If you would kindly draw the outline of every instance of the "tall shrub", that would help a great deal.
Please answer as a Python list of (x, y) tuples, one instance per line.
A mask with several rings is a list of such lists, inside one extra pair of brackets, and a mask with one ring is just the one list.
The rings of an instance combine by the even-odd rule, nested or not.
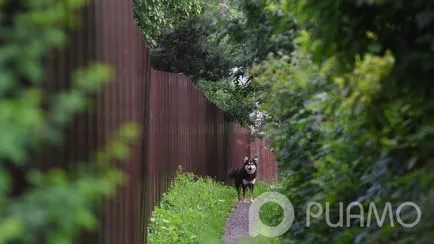
[[(422, 216), (420, 223), (415, 228), (405, 228), (396, 224), (393, 228), (387, 223), (382, 226), (373, 225), (361, 229), (359, 222), (352, 220), (349, 227), (333, 228), (327, 225), (324, 218), (314, 221), (309, 228), (297, 224), (285, 235), (288, 242), (307, 243), (429, 243), (433, 241), (431, 224), (433, 172), (432, 167), (432, 132), (433, 120), (429, 117), (433, 110), (431, 77), (434, 71), (432, 46), (433, 24), (432, 18), (433, 4), (421, 1), (412, 2), (396, 1), (283, 1), (281, 9), (296, 15), (299, 22), (306, 30), (299, 47), (304, 56), (295, 63), (280, 59), (267, 61), (258, 69), (259, 75), (257, 80), (268, 94), (266, 108), (274, 119), (275, 123), (269, 127), (269, 134), (276, 147), (282, 170), (282, 192), (295, 199), (299, 211), (304, 211), (309, 200), (331, 205), (332, 222), (336, 223), (338, 216), (338, 203), (343, 202), (345, 206), (354, 201), (362, 203), (367, 214), (369, 201), (375, 202), (381, 211), (387, 202), (391, 203), (394, 210), (404, 201), (412, 201), (421, 208)], [(400, 213), (404, 222), (410, 223), (416, 218), (414, 209), (407, 208)], [(312, 82), (318, 78), (322, 80), (319, 87), (312, 86)], [(301, 66), (298, 62), (309, 62), (313, 60), (310, 66)], [(303, 212), (300, 221), (307, 221)]]

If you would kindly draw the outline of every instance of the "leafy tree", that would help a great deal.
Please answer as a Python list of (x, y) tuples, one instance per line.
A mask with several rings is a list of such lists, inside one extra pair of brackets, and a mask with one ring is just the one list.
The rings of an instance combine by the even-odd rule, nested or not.
[(252, 94), (251, 87), (248, 83), (238, 82), (232, 78), (227, 78), (217, 81), (219, 82), (210, 82), (202, 80), (197, 83), (198, 87), (202, 89), (209, 100), (213, 101), (217, 106), (225, 112), (225, 116), (229, 119), (237, 122), (243, 125), (252, 125), (251, 112), (255, 110), (257, 106), (255, 98)]
[[(78, 11), (85, 1), (75, 1), (34, 0), (36, 1), (0, 1), (1, 22), (0, 27), (0, 115), (0, 126), (2, 130), (0, 141), (0, 243), (73, 243), (79, 231), (93, 229), (97, 226), (97, 218), (92, 210), (100, 201), (101, 197), (112, 194), (118, 184), (122, 182), (123, 175), (110, 165), (110, 161), (125, 158), (128, 148), (126, 144), (136, 135), (136, 126), (127, 126), (114, 136), (114, 140), (94, 156), (90, 164), (80, 167), (80, 172), (59, 168), (43, 171), (39, 169), (31, 157), (41, 149), (41, 145), (57, 143), (61, 137), (64, 126), (71, 121), (76, 113), (87, 109), (87, 97), (96, 92), (110, 77), (113, 72), (105, 65), (97, 64), (78, 70), (73, 74), (70, 88), (53, 95), (44, 89), (44, 66), (43, 57), (49, 50), (62, 47), (67, 39), (67, 30), (79, 16)], [(27, 182), (27, 187), (19, 184)]]
[(155, 47), (151, 49), (151, 63), (154, 68), (165, 71), (179, 73), (183, 73), (190, 77), (195, 82), (201, 79), (213, 82), (231, 76), (231, 70), (238, 65), (232, 53), (232, 47), (224, 40), (217, 39), (219, 31), (221, 14), (216, 5), (209, 5), (202, 16), (192, 16), (187, 20), (170, 28), (164, 28), (162, 35), (157, 38)]
[[(331, 204), (332, 223), (336, 223), (338, 215), (337, 203), (342, 202), (346, 205), (353, 201), (361, 202), (367, 211), (370, 200), (376, 202), (380, 208), (387, 202), (391, 202), (394, 208), (406, 201), (413, 201), (420, 207), (423, 214), (420, 222), (415, 228), (407, 229), (397, 226), (373, 226), (361, 229), (359, 223), (352, 221), (349, 228), (332, 228), (327, 225), (324, 218), (316, 221), (307, 229), (304, 224), (296, 224), (284, 237), (285, 241), (299, 243), (429, 243), (434, 240), (430, 234), (432, 227), (430, 219), (432, 215), (432, 187), (434, 180), (431, 163), (433, 154), (428, 148), (432, 147), (431, 118), (433, 104), (430, 96), (432, 88), (430, 78), (434, 68), (431, 64), (434, 58), (431, 51), (433, 30), (430, 16), (433, 11), (433, 4), (421, 1), (411, 2), (394, 1), (282, 1), (281, 10), (297, 16), (298, 22), (308, 32), (301, 32), (299, 47), (291, 58), (276, 58), (263, 63), (255, 69), (255, 82), (263, 89), (264, 107), (274, 121), (267, 126), (269, 139), (274, 143), (281, 167), (281, 191), (297, 203), (299, 210), (305, 213), (306, 204), (312, 200)], [(408, 209), (401, 215), (408, 222), (414, 221), (416, 212)], [(298, 222), (306, 221), (305, 217), (299, 216)]]
[[(316, 171), (314, 162), (320, 157), (321, 146), (320, 142), (323, 136), (319, 123), (323, 116), (322, 112), (307, 109), (308, 99), (317, 95), (321, 95), (319, 91), (327, 89), (327, 84), (314, 73), (318, 71), (306, 54), (299, 51), (290, 56), (271, 57), (259, 65), (255, 65), (252, 69), (255, 85), (261, 87), (259, 94), (260, 98), (263, 102), (259, 109), (267, 112), (270, 118), (265, 123), (266, 138), (273, 143), (279, 164), (280, 178), (282, 186), (281, 191), (288, 196), (295, 208), (297, 222), (290, 229), (297, 233), (303, 233), (305, 225), (305, 201), (319, 191), (318, 187), (312, 182)], [(281, 219), (275, 215), (273, 219)]]
[(157, 0), (159, 1), (151, 0), (134, 0), (134, 11), (139, 27), (142, 29), (144, 36), (150, 45), (155, 45), (155, 39), (162, 34), (161, 29), (186, 20), (191, 16), (201, 14), (205, 2), (198, 0)]
[(231, 14), (230, 18), (226, 18), (222, 31), (222, 36), (228, 37), (236, 51), (238, 59), (244, 71), (248, 70), (253, 63), (265, 60), (269, 53), (275, 53), (290, 54), (294, 47), (293, 42), (297, 32), (297, 28), (293, 17), (290, 12), (284, 12), (275, 5), (270, 5), (270, 1), (262, 0), (239, 0), (233, 1), (230, 6)]
[(293, 18), (291, 14), (285, 14), (274, 6), (267, 5), (267, 1), (261, 0), (247, 1), (242, 0), (238, 1), (231, 1), (228, 5), (228, 14), (221, 20), (223, 24), (218, 34), (219, 38), (227, 42), (233, 55), (237, 65), (232, 80), (228, 79), (222, 81), (218, 84), (210, 84), (206, 85), (203, 81), (201, 87), (209, 97), (214, 102), (235, 120), (243, 124), (248, 124), (260, 129), (265, 118), (263, 113), (258, 110), (258, 105), (262, 103), (257, 90), (261, 89), (251, 82), (251, 65), (265, 59), (271, 53), (289, 54), (293, 48), (293, 41), (297, 29)]

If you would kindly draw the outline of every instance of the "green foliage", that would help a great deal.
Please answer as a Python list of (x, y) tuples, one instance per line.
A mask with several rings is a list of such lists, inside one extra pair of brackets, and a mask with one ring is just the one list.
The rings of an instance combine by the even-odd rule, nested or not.
[[(267, 137), (271, 140), (278, 156), (279, 168), (281, 176), (281, 182), (279, 190), (289, 197), (295, 208), (296, 219), (291, 230), (299, 233), (305, 226), (304, 218), (305, 212), (303, 208), (306, 200), (317, 192), (318, 188), (312, 183), (314, 168), (313, 162), (317, 160), (321, 147), (319, 143), (321, 136), (321, 131), (317, 124), (323, 116), (316, 111), (306, 109), (307, 99), (311, 97), (322, 97), (321, 91), (327, 87), (323, 81), (314, 75), (315, 70), (312, 63), (303, 52), (295, 52), (292, 57), (284, 56), (276, 59), (272, 58), (259, 65), (253, 67), (252, 71), (255, 78), (254, 82), (262, 88), (261, 100), (265, 103), (260, 107), (271, 116), (266, 125), (265, 129)], [(276, 219), (271, 222), (276, 223), (279, 218), (277, 213), (273, 213)]]
[(34, 243), (43, 236), (45, 243), (74, 243), (78, 233), (83, 230), (92, 230), (98, 227), (98, 218), (94, 210), (95, 206), (100, 203), (102, 196), (108, 196), (113, 194), (117, 185), (123, 182), (125, 177), (123, 173), (111, 166), (110, 162), (124, 159), (128, 150), (127, 143), (134, 139), (137, 132), (135, 124), (126, 125), (112, 138), (112, 142), (98, 153), (88, 167), (81, 166), (79, 171), (71, 170), (66, 171), (57, 167), (46, 172), (35, 169), (27, 171), (27, 177), (33, 187), (25, 192), (18, 198), (8, 198), (7, 193), (3, 191), (0, 201), (2, 205), (1, 211), (2, 217), (0, 225), (11, 231), (0, 235), (1, 243), (8, 243), (12, 241), (22, 243)]
[(186, 20), (191, 16), (200, 14), (204, 5), (204, 1), (194, 0), (134, 0), (134, 10), (137, 22), (150, 46), (155, 44), (155, 39), (162, 34), (161, 30), (165, 27), (169, 27), (176, 23), (178, 23)]
[(151, 64), (155, 69), (177, 73), (183, 73), (190, 77), (195, 82), (201, 79), (213, 82), (231, 76), (230, 72), (232, 68), (236, 67), (236, 61), (232, 54), (232, 47), (225, 40), (221, 40), (217, 38), (220, 26), (220, 14), (218, 6), (210, 5), (204, 10), (204, 14), (200, 16), (192, 16), (185, 21), (175, 25), (173, 28), (165, 28), (160, 36), (156, 40), (156, 44), (151, 51)]
[(225, 116), (230, 119), (244, 125), (253, 123), (251, 119), (250, 114), (256, 107), (254, 94), (252, 91), (252, 87), (247, 83), (237, 82), (229, 78), (230, 79), (225, 79), (215, 82), (200, 81), (197, 83), (198, 87), (202, 89), (209, 100), (213, 102), (221, 109), (225, 112)]
[[(231, 1), (229, 5), (230, 14), (226, 18), (222, 19), (221, 29), (218, 33), (219, 39), (224, 40), (234, 56), (235, 64), (237, 64), (237, 68), (233, 75), (236, 84), (228, 79), (220, 81), (219, 84), (200, 85), (210, 100), (214, 102), (230, 116), (233, 120), (256, 127), (261, 127), (263, 119), (257, 108), (262, 101), (258, 99), (257, 86), (251, 82), (251, 75), (250, 68), (252, 64), (258, 63), (266, 58), (272, 52), (284, 54), (288, 54), (292, 51), (294, 46), (293, 41), (297, 31), (297, 27), (291, 14), (284, 13), (273, 5), (268, 5), (275, 1), (255, 0), (242, 0), (238, 1)], [(238, 85), (240, 79), (245, 81)]]
[[(126, 125), (101, 152), (97, 153), (90, 163), (67, 171), (60, 168), (52, 168), (46, 172), (37, 168), (38, 164), (30, 157), (38, 154), (45, 144), (60, 143), (63, 128), (79, 112), (87, 109), (88, 96), (95, 93), (114, 73), (105, 65), (95, 64), (77, 71), (73, 75), (70, 88), (54, 95), (43, 89), (45, 85), (43, 56), (52, 49), (62, 47), (67, 38), (67, 28), (75, 26), (79, 17), (78, 10), (86, 2), (81, 0), (59, 1), (49, 0), (36, 0), (34, 1), (0, 1), (0, 81), (0, 125), (2, 132), (0, 139), (0, 229), (0, 243), (73, 243), (79, 231), (94, 229), (97, 225), (97, 218), (93, 210), (103, 196), (107, 196), (113, 193), (115, 188), (124, 178), (120, 172), (111, 166), (110, 161), (124, 158), (128, 152), (127, 143), (133, 139), (137, 133), (136, 125)], [(25, 186), (26, 181), (30, 186)]]
[(297, 27), (291, 14), (287, 12), (283, 12), (277, 8), (273, 3), (278, 1), (256, 0), (241, 0), (237, 1), (232, 1), (231, 7), (232, 17), (226, 20), (222, 30), (222, 36), (227, 36), (230, 42), (234, 47), (238, 61), (245, 71), (254, 63), (264, 60), (269, 53), (281, 53), (288, 54), (294, 49), (293, 40), (296, 36)]
[(148, 243), (219, 243), (224, 230), (225, 223), (231, 212), (233, 202), (235, 198), (235, 191), (227, 186), (220, 184), (209, 178), (204, 178), (198, 177), (190, 173), (184, 173), (179, 170), (175, 179), (169, 189), (163, 196), (159, 207), (154, 209), (151, 219), (151, 223), (148, 230)]
[[(392, 1), (283, 1), (282, 10), (296, 14), (301, 26), (306, 27), (307, 32), (301, 32), (297, 50), (289, 57), (273, 58), (254, 68), (255, 81), (262, 89), (263, 107), (272, 118), (267, 127), (267, 134), (276, 149), (281, 171), (280, 191), (288, 196), (296, 208), (296, 222), (283, 239), (286, 243), (432, 243), (432, 186), (434, 182), (432, 163), (432, 132), (433, 120), (430, 115), (433, 111), (431, 76), (434, 71), (432, 49), (433, 22), (430, 17), (433, 11), (432, 4), (421, 1), (412, 2)], [(373, 226), (361, 229), (354, 220), (348, 228), (334, 228), (327, 226), (324, 217), (316, 221), (307, 229), (305, 213), (306, 206), (310, 201), (327, 202), (332, 206), (330, 214), (334, 223), (338, 217), (338, 203), (342, 201), (346, 205), (354, 200), (366, 205), (371, 201), (376, 202), (379, 209), (387, 202), (391, 202), (394, 209), (401, 203), (408, 201), (415, 202), (422, 210), (422, 221), (414, 228), (408, 229), (398, 226)], [(415, 218), (414, 210), (401, 215), (410, 222)]]

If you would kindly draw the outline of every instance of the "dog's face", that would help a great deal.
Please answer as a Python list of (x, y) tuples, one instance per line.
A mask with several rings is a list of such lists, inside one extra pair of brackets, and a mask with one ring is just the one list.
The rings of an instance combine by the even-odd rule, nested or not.
[(244, 159), (244, 167), (248, 174), (251, 174), (255, 173), (257, 169), (257, 165), (258, 161), (257, 157), (256, 157), (252, 159), (246, 156)]

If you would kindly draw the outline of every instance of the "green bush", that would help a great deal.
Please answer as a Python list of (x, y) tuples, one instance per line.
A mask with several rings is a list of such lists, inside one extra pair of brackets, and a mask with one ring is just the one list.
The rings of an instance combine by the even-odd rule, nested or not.
[(237, 122), (243, 125), (251, 125), (253, 122), (251, 118), (251, 112), (257, 107), (255, 103), (255, 99), (252, 92), (252, 87), (248, 84), (237, 82), (232, 78), (227, 78), (216, 82), (212, 82), (201, 80), (197, 83), (198, 87), (202, 90), (208, 99), (213, 102), (221, 109), (225, 112), (225, 116), (229, 119)]
[(178, 23), (171, 28), (164, 28), (161, 35), (156, 40), (156, 44), (151, 50), (151, 64), (153, 68), (163, 71), (175, 73), (182, 73), (186, 75), (195, 83), (200, 80), (205, 80), (209, 82), (214, 82), (231, 76), (231, 69), (237, 66), (236, 60), (233, 53), (232, 47), (227, 40), (218, 37), (219, 30), (222, 26), (220, 13), (217, 0), (212, 4), (207, 4), (200, 16), (191, 16), (185, 21)]
[(186, 20), (188, 17), (201, 14), (205, 2), (197, 0), (161, 0), (157, 1), (153, 0), (134, 0), (133, 2), (135, 15), (138, 25), (141, 29), (144, 36), (150, 45), (156, 45), (155, 39), (161, 35), (162, 30), (166, 27)]
[(159, 206), (154, 209), (148, 229), (148, 243), (220, 243), (223, 234), (226, 221), (232, 211), (233, 204), (236, 198), (234, 190), (229, 187), (216, 182), (210, 178), (206, 178), (198, 177), (190, 173), (184, 173), (178, 171), (177, 176), (168, 190), (163, 196)]
[[(289, 197), (296, 209), (296, 222), (284, 237), (286, 243), (432, 243), (432, 187), (434, 183), (432, 160), (433, 119), (432, 84), (431, 78), (434, 71), (432, 48), (433, 23), (432, 19), (433, 5), (422, 1), (411, 2), (395, 1), (283, 1), (282, 11), (294, 13), (306, 31), (301, 33), (296, 51), (290, 56), (273, 58), (254, 68), (255, 80), (262, 88), (265, 103), (262, 107), (271, 117), (266, 129), (268, 137), (274, 144), (280, 166), (280, 191)], [(305, 213), (306, 206), (310, 201), (327, 202), (331, 205), (332, 222), (336, 222), (339, 201), (346, 205), (354, 201), (362, 202), (366, 211), (368, 202), (376, 202), (381, 210), (386, 202), (391, 202), (394, 210), (401, 202), (412, 201), (420, 206), (422, 213), (421, 222), (414, 228), (406, 229), (399, 226), (392, 227), (388, 225), (360, 228), (358, 222), (352, 220), (350, 227), (334, 228), (327, 226), (324, 218), (317, 220), (307, 229)], [(402, 213), (402, 217), (410, 222), (415, 219), (414, 211)]]

